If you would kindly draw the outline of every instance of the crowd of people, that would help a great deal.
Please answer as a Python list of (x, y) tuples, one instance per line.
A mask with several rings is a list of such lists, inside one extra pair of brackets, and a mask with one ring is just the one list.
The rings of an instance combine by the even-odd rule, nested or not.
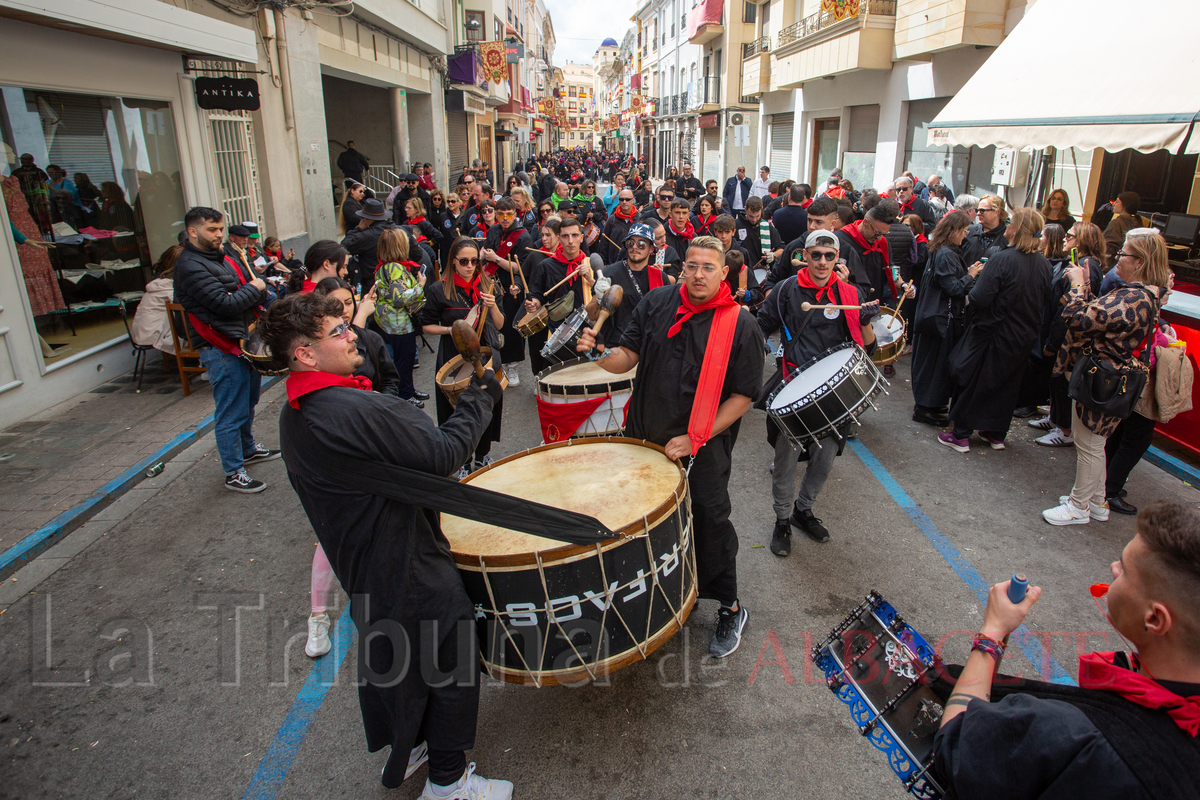
[[(833, 347), (877, 350), (875, 318), (899, 305), (911, 335), (913, 420), (939, 428), (938, 443), (968, 453), (972, 434), (1001, 451), (1014, 416), (1048, 432), (1038, 443), (1078, 448), (1074, 487), (1043, 515), (1051, 525), (1077, 524), (1137, 511), (1122, 491), (1130, 470), (1145, 451), (1155, 421), (1182, 408), (1183, 398), (1156, 391), (1156, 373), (1191, 370), (1158, 313), (1172, 284), (1162, 237), (1136, 220), (1138, 196), (1123, 192), (1105, 229), (1075, 220), (1065, 191), (1052, 192), (1043, 209), (1011, 208), (997, 195), (954, 194), (935, 174), (923, 182), (907, 172), (886, 188), (858, 191), (837, 172), (821, 187), (771, 179), (766, 166), (752, 182), (741, 168), (723, 187), (696, 179), (688, 165), (652, 190), (640, 162), (619, 154), (564, 151), (530, 159), (499, 188), (479, 161), (443, 189), (429, 167), (403, 175), (384, 199), (351, 178), (339, 208), (343, 239), (314, 242), (300, 261), (242, 225), (228, 227), (219, 211), (194, 207), (185, 219), (186, 239), (170, 258), (174, 296), (184, 307), (215, 392), (217, 443), (228, 489), (257, 493), (265, 488), (244, 467), (281, 456), (256, 442), (252, 429), (260, 375), (241, 355), (241, 344), (258, 325), (278, 367), (288, 369), (288, 406), (280, 420), (287, 471), (320, 539), (313, 564), (307, 655), (329, 651), (329, 597), (335, 577), (348, 592), (378, 597), (354, 622), (441, 620), (440, 640), (421, 643), (453, 661), (454, 622), (474, 619), (435, 516), (324, 474), (337, 453), (460, 479), (492, 463), (491, 446), (501, 438), (503, 383), (516, 386), (527, 347), (534, 375), (546, 367), (541, 347), (563, 321), (557, 313), (540, 333), (522, 336), (521, 322), (551, 306), (597, 314), (601, 298), (620, 286), (624, 299), (600, 333), (584, 327), (576, 349), (615, 375), (638, 369), (624, 430), (688, 464), (700, 596), (719, 603), (708, 654), (722, 659), (737, 650), (750, 613), (738, 596), (737, 551), (728, 487), (742, 415)], [(427, 797), (510, 797), (511, 783), (482, 779), (464, 759), (473, 740), (479, 688), (437, 687), (410, 673), (397, 685), (359, 689), (370, 748), (393, 747), (382, 781), (395, 787), (428, 760)], [(791, 554), (793, 527), (818, 544), (832, 537), (814, 505), (855, 425), (835, 429), (824, 442), (796, 442), (768, 420), (775, 519), (768, 546), (780, 558)], [(470, 320), (491, 354), (483, 378), (473, 378), (453, 406), (441, 391), (419, 392), (412, 378), (421, 339), (436, 336), (435, 368), (460, 354), (451, 330), (458, 320)], [(1159, 560), (1138, 556), (1142, 576), (1164, 568), (1183, 586), (1200, 587), (1200, 527), (1185, 509), (1166, 545), (1138, 526)], [(1124, 408), (1084, 386), (1082, 363), (1130, 372), (1143, 364), (1152, 405)], [(1036, 597), (1019, 607), (998, 609), (985, 638), (1003, 639)], [(947, 758), (979, 759), (966, 721), (957, 721)], [(1200, 675), (1176, 672), (1172, 692), (1200, 696)], [(362, 656), (374, 674), (386, 673), (390, 657), (373, 649)], [(1172, 646), (1197, 654), (1194, 629), (1185, 627)], [(1200, 618), (1185, 592), (1167, 601)], [(435, 394), (436, 422), (420, 409)], [(1124, 593), (1126, 609), (1145, 606)], [(777, 371), (763, 381), (770, 355)], [(796, 487), (797, 462), (807, 464)], [(598, 195), (597, 178), (612, 184)]]

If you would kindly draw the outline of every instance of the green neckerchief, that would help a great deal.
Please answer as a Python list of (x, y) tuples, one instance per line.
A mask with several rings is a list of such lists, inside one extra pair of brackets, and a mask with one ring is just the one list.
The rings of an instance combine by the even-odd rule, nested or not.
[(560, 198), (556, 193), (552, 193), (549, 199), (554, 209), (557, 211), (559, 204), (566, 198)]

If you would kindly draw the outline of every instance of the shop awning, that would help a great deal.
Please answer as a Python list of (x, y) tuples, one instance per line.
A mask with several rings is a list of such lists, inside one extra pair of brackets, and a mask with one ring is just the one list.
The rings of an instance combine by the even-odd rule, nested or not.
[(1195, 0), (1163, 0), (1141, 9), (1124, 0), (1039, 0), (1010, 34), (929, 125), (929, 145), (970, 145), (1020, 148), (1069, 147), (1118, 151), (1129, 148), (1149, 153), (1163, 148), (1176, 152), (1187, 138), (1186, 153), (1200, 153), (1200, 130), (1187, 134), (1200, 115), (1200, 51), (1194, 42), (1200, 28), (1200, 3)]

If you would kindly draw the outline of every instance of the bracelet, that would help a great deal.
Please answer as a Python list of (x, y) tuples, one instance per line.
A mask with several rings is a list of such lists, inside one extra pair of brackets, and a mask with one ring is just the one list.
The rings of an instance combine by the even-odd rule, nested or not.
[(978, 650), (992, 657), (994, 661), (999, 661), (1003, 655), (1005, 650), (1005, 644), (980, 633), (975, 635), (971, 650), (973, 651)]

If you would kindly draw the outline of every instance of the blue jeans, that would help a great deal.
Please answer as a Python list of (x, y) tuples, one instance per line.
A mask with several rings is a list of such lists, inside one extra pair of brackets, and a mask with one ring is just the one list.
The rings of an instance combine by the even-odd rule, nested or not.
[(199, 348), (201, 362), (208, 372), (215, 400), (215, 438), (221, 462), (226, 475), (231, 475), (242, 468), (245, 454), (253, 450), (255, 445), (252, 429), (254, 410), (259, 398), (261, 377), (245, 360), (212, 347)]

